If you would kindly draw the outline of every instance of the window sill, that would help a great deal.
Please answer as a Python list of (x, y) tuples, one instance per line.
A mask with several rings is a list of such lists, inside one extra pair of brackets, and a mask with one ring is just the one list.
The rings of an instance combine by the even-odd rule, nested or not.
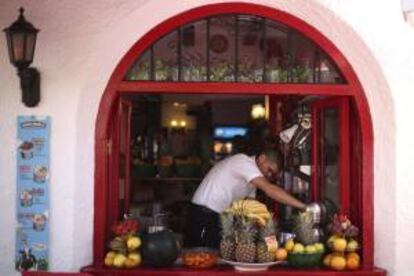
[[(143, 267), (132, 269), (114, 269), (103, 267), (86, 266), (80, 271), (94, 275), (132, 275), (148, 276), (152, 275), (163, 276), (196, 276), (201, 275), (208, 276), (221, 275), (219, 276), (240, 275), (240, 273), (236, 271), (231, 267), (227, 266), (219, 266), (211, 269), (203, 270), (190, 269), (181, 267), (155, 268)], [(266, 276), (338, 276), (336, 275), (345, 276), (386, 276), (386, 271), (382, 269), (376, 268), (369, 270), (339, 271), (341, 272), (324, 269), (296, 269), (284, 267), (274, 267), (266, 271), (256, 272), (243, 272), (243, 275)]]

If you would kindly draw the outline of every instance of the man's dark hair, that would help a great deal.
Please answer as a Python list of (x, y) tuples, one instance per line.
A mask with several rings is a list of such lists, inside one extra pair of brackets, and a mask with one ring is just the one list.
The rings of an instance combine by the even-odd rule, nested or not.
[(257, 156), (261, 155), (261, 154), (265, 155), (268, 159), (268, 160), (277, 164), (279, 168), (281, 168), (283, 164), (282, 154), (277, 149), (273, 148), (266, 148), (262, 150), (261, 150)]

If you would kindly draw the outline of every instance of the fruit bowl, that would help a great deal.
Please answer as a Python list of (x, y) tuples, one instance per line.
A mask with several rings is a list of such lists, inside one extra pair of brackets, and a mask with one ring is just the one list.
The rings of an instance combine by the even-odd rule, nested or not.
[(211, 248), (205, 247), (195, 247), (191, 248), (188, 248), (183, 250), (182, 257), (182, 261), (184, 265), (190, 268), (202, 269), (209, 268), (215, 265), (217, 261), (218, 257), (218, 253), (217, 250)]
[(288, 256), (288, 261), (289, 265), (290, 265), (297, 268), (306, 268), (317, 267), (321, 265), (323, 253), (311, 253), (313, 254), (307, 253), (289, 253)]
[(268, 270), (271, 266), (278, 265), (285, 263), (284, 261), (279, 261), (260, 263), (249, 263), (239, 262), (222, 259), (221, 260), (222, 262), (233, 266), (235, 270), (243, 272), (253, 272), (264, 271)]

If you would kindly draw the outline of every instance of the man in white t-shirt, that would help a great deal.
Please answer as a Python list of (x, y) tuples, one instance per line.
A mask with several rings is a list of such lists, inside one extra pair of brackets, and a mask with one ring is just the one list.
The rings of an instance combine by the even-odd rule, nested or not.
[(193, 196), (187, 217), (184, 241), (184, 246), (188, 247), (199, 246), (218, 247), (220, 242), (220, 229), (219, 214), (228, 207), (234, 200), (238, 200), (247, 197), (254, 197), (257, 188), (261, 190), (269, 197), (280, 203), (286, 204), (301, 209), (305, 209), (306, 205), (292, 196), (283, 189), (271, 183), (269, 180), (278, 173), (281, 161), (279, 153), (272, 149), (268, 149), (255, 156), (250, 156), (243, 154), (236, 154), (221, 161), (214, 166), (206, 175)]

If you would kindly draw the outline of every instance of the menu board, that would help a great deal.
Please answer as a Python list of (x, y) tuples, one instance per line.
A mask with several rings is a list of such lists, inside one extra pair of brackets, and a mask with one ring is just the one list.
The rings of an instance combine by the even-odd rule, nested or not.
[(48, 264), (49, 224), (49, 156), (50, 116), (18, 116), (17, 121), (17, 175), (16, 179), (17, 183), (17, 196), (16, 200), (17, 216), (16, 242), (15, 261), (16, 270), (20, 271), (31, 270), (48, 270)]

